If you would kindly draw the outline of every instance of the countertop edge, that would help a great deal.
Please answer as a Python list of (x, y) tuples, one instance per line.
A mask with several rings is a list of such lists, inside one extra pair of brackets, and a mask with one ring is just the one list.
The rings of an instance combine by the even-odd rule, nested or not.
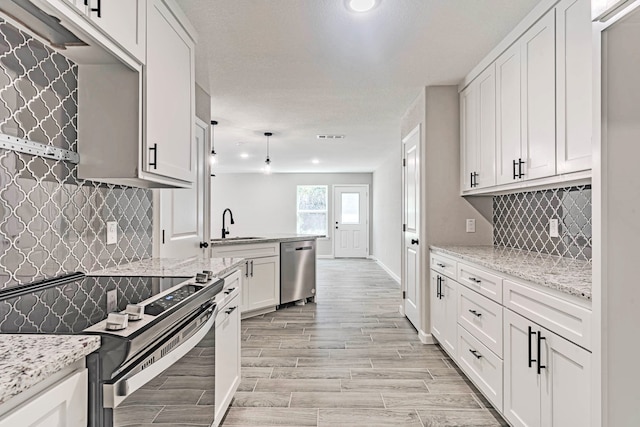
[[(0, 405), (45, 380), (57, 372), (84, 358), (99, 348), (101, 342), (100, 337), (87, 335), (44, 335), (22, 334), (0, 334), (0, 341), (3, 347), (7, 345), (11, 346), (12, 357), (19, 360), (13, 361), (5, 359), (0, 360)], [(9, 345), (6, 341), (10, 341)]]
[[(574, 286), (563, 283), (559, 281), (551, 280), (541, 280), (536, 277), (523, 273), (521, 269), (504, 267), (503, 265), (495, 264), (466, 254), (462, 254), (447, 248), (431, 244), (430, 249), (433, 251), (438, 252), (467, 261), (498, 272), (510, 275), (516, 278), (567, 294), (590, 302), (592, 301), (592, 292), (587, 292), (578, 289)], [(523, 253), (528, 251), (521, 250)]]
[(212, 239), (210, 242), (211, 247), (215, 247), (237, 245), (257, 244), (268, 243), (275, 243), (300, 241), (311, 240), (316, 240), (327, 236), (309, 235), (301, 235), (299, 236), (279, 236), (267, 237), (255, 239), (246, 239), (230, 240)]

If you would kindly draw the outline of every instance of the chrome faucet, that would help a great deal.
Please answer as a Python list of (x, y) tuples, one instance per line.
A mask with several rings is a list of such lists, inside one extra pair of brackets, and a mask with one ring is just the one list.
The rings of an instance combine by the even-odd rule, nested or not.
[(224, 239), (229, 233), (228, 226), (225, 226), (225, 217), (227, 212), (229, 212), (230, 216), (230, 224), (234, 225), (234, 221), (232, 211), (228, 208), (227, 208), (223, 211), (222, 220), (222, 236), (220, 236)]

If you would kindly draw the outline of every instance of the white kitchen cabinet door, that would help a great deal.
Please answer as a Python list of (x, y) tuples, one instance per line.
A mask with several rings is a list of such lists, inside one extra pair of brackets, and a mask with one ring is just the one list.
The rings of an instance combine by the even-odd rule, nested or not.
[(87, 426), (88, 392), (88, 378), (87, 369), (83, 369), (64, 379), (32, 398), (12, 412), (0, 419), (0, 427), (54, 427)]
[(507, 420), (515, 427), (541, 427), (541, 388), (542, 376), (538, 375), (536, 362), (532, 362), (537, 356), (536, 332), (540, 327), (521, 316), (505, 309), (503, 314), (504, 320), (504, 369), (503, 412)]
[(515, 182), (517, 178), (517, 164), (514, 168), (514, 162), (521, 158), (521, 124), (522, 120), (521, 111), (521, 75), (521, 58), (520, 43), (515, 43), (496, 60), (497, 108), (497, 117), (496, 121), (497, 131), (496, 154), (496, 178), (497, 184), (505, 184)]
[(215, 368), (215, 420), (214, 425), (218, 426), (222, 420), (240, 382), (241, 370), (241, 343), (240, 300), (239, 294), (231, 300), (226, 306), (221, 308), (216, 318), (216, 326), (215, 335), (216, 339)]
[(563, 0), (556, 7), (556, 75), (557, 135), (557, 173), (561, 174), (592, 169), (592, 78), (592, 26), (590, 18), (590, 0)]
[(542, 328), (543, 339), (542, 344), (542, 362), (545, 367), (542, 371), (541, 401), (542, 405), (542, 425), (547, 427), (580, 426), (587, 427), (591, 425), (591, 353), (551, 332)]
[(445, 277), (431, 270), (431, 334), (442, 344), (444, 341), (446, 324), (445, 305), (440, 297), (440, 281)]
[(162, 0), (148, 0), (147, 7), (146, 63), (144, 68), (145, 86), (144, 96), (145, 100), (144, 107), (146, 120), (144, 129), (145, 151), (146, 160), (144, 164), (145, 171), (155, 174), (188, 182), (194, 182), (195, 176), (194, 134), (195, 106), (194, 43), (170, 10)]
[(496, 181), (496, 85), (495, 64), (491, 64), (478, 78), (478, 136), (477, 141), (478, 145), (477, 156), (477, 174), (475, 177), (475, 188), (484, 188), (494, 186)]
[(478, 153), (479, 149), (478, 134), (478, 86), (474, 80), (460, 95), (461, 121), (461, 147), (463, 167), (462, 186), (462, 191), (473, 189), (474, 175), (472, 174), (478, 173)]
[(524, 179), (528, 180), (556, 175), (556, 144), (555, 79), (556, 75), (555, 64), (555, 10), (551, 10), (521, 37), (520, 43), (521, 47), (522, 93), (522, 154)]
[(280, 287), (279, 272), (280, 268), (279, 257), (270, 257), (251, 259), (248, 265), (249, 271), (246, 289), (248, 293), (248, 304), (247, 311), (251, 311), (264, 308), (277, 306), (280, 302)]
[(143, 64), (145, 59), (146, 17), (146, 0), (88, 0), (88, 6), (87, 15), (92, 22), (106, 33), (109, 37), (120, 45)]

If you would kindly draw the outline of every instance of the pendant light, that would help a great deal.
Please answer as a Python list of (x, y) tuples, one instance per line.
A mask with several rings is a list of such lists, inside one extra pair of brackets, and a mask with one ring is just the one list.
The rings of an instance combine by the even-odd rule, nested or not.
[(211, 165), (215, 164), (216, 160), (216, 157), (217, 153), (215, 152), (214, 143), (214, 128), (218, 123), (217, 121), (213, 120), (210, 122), (212, 127), (211, 130), (211, 148), (210, 161)]
[(269, 155), (269, 139), (273, 134), (270, 132), (265, 132), (264, 134), (267, 138), (267, 153), (266, 157), (264, 170), (265, 174), (270, 174), (271, 172), (271, 161)]

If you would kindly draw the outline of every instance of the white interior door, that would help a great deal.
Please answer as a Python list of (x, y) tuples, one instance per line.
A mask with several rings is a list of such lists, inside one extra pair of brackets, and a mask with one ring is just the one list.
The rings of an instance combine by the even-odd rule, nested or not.
[(337, 258), (365, 258), (368, 256), (369, 224), (369, 192), (368, 185), (362, 185), (348, 186), (336, 185), (334, 188), (334, 219), (335, 223), (334, 242), (334, 256)]
[(416, 329), (420, 329), (421, 296), (420, 289), (420, 254), (419, 239), (420, 217), (420, 148), (421, 130), (419, 125), (403, 141), (403, 151), (405, 166), (403, 170), (403, 209), (404, 215), (403, 250), (404, 254), (403, 258), (404, 280), (403, 286), (404, 292), (404, 311), (406, 316)]
[(200, 243), (205, 241), (205, 189), (208, 153), (207, 147), (208, 125), (198, 119), (196, 123), (196, 157), (195, 161), (196, 167), (196, 181), (190, 189), (172, 189), (160, 190), (160, 238), (159, 253), (161, 257), (187, 257), (197, 255), (204, 255), (204, 249), (200, 247)]

